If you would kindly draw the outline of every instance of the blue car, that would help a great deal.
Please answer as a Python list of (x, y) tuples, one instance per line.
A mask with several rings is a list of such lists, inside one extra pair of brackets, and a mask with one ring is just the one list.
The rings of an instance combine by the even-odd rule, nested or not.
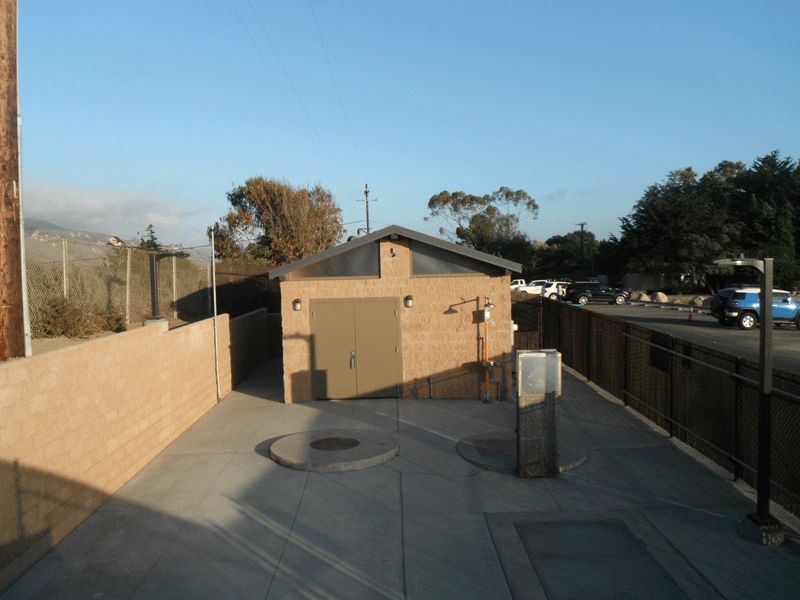
[[(740, 328), (745, 330), (753, 328), (760, 319), (760, 311), (759, 288), (753, 287), (745, 288), (726, 288), (721, 290), (711, 299), (710, 306), (712, 316), (716, 317), (722, 326), (727, 327), (737, 324)], [(800, 308), (793, 298), (790, 292), (782, 290), (773, 290), (773, 322), (778, 326), (788, 325), (794, 323), (800, 330)]]

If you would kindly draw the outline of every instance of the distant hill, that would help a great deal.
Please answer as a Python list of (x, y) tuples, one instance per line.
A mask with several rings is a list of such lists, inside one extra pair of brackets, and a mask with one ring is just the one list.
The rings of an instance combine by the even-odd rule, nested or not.
[(38, 228), (45, 229), (63, 229), (63, 227), (54, 224), (46, 220), (33, 218), (25, 219), (25, 228), (26, 234), (29, 230)]
[(58, 225), (46, 220), (33, 218), (25, 220), (24, 227), (25, 233), (36, 239), (45, 240), (59, 240), (64, 239), (105, 245), (111, 236), (104, 233), (83, 231)]
[[(60, 256), (60, 241), (65, 239), (69, 241), (80, 242), (83, 247), (82, 251), (77, 248), (71, 248), (70, 253), (77, 252), (78, 257), (96, 257), (104, 254), (112, 236), (105, 233), (85, 231), (62, 226), (40, 218), (25, 218), (24, 229), (26, 236), (26, 252), (29, 257), (35, 259), (54, 260)], [(210, 247), (196, 249), (187, 249), (190, 259), (194, 260), (209, 261)], [(125, 241), (131, 247), (136, 247), (139, 243), (138, 238)], [(165, 251), (180, 248), (176, 246), (164, 246)]]

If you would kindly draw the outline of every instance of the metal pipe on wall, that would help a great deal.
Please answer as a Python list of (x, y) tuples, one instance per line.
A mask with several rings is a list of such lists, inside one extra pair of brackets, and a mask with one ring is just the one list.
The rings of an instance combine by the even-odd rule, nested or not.
[(217, 394), (217, 403), (221, 400), (220, 376), (219, 367), (218, 333), (217, 326), (217, 312), (215, 256), (215, 227), (212, 226), (210, 230), (211, 242), (211, 271), (213, 303), (213, 321), (214, 341), (215, 363), (215, 367)]

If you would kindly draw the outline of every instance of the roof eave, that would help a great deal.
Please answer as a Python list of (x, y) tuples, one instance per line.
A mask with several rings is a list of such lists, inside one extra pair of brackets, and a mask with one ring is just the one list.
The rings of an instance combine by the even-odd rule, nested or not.
[(424, 243), (444, 250), (457, 253), (502, 269), (508, 274), (521, 271), (522, 265), (518, 263), (459, 245), (396, 225), (391, 225), (382, 229), (344, 243), (309, 257), (304, 258), (270, 271), (267, 276), (271, 279), (277, 278), (281, 281), (287, 280), (290, 273), (296, 270), (315, 263), (347, 252), (358, 247), (389, 237), (393, 239), (404, 237)]

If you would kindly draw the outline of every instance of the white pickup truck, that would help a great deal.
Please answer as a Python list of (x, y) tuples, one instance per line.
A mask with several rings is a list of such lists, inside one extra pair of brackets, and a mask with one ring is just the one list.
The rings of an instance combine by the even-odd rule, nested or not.
[(542, 295), (543, 287), (549, 282), (546, 280), (534, 280), (526, 283), (524, 279), (512, 280), (510, 286), (512, 291), (525, 292), (532, 295)]

